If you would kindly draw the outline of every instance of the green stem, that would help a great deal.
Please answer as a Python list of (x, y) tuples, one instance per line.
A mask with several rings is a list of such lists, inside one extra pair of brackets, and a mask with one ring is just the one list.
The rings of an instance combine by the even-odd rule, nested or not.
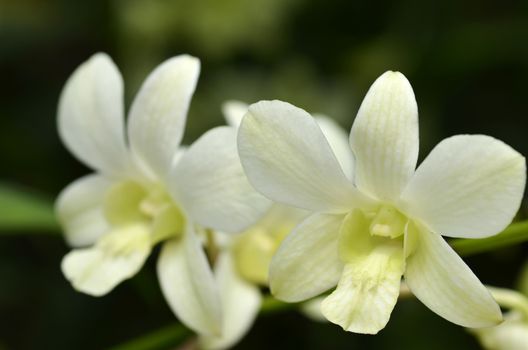
[(480, 239), (456, 239), (451, 241), (450, 244), (459, 255), (466, 256), (482, 253), (521, 243), (528, 240), (528, 221), (523, 221), (521, 222), (517, 222), (512, 224), (499, 234), (488, 238)]
[(123, 344), (111, 348), (111, 350), (164, 350), (173, 348), (174, 346), (183, 342), (192, 332), (181, 324), (179, 323), (175, 323), (147, 334), (131, 340)]

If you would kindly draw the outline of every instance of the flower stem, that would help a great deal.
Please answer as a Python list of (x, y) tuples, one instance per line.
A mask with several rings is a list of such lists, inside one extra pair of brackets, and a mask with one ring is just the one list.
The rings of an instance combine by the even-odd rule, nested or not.
[(192, 332), (180, 323), (175, 323), (147, 334), (131, 340), (125, 343), (112, 348), (110, 350), (160, 350), (169, 349), (183, 342)]
[(524, 221), (518, 222), (512, 224), (499, 234), (488, 238), (480, 239), (455, 239), (450, 241), (450, 244), (457, 253), (462, 256), (468, 256), (486, 252), (528, 241), (528, 220)]

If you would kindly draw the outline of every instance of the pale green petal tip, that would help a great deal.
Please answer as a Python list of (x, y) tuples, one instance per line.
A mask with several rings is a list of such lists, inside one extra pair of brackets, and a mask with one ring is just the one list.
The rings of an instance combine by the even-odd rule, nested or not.
[(374, 82), (373, 87), (376, 87), (378, 89), (389, 89), (393, 91), (404, 91), (413, 95), (414, 95), (410, 82), (404, 74), (398, 71), (393, 71), (389, 70), (384, 73)]
[(409, 81), (406, 76), (402, 73), (398, 71), (391, 71), (389, 70), (380, 76), (372, 86), (377, 86), (378, 89), (389, 89), (394, 92), (401, 92), (411, 96), (414, 98), (414, 93), (411, 85)]
[(192, 56), (188, 54), (180, 54), (182, 55), (175, 56), (169, 59), (157, 67), (156, 69), (162, 68), (166, 68), (179, 70), (185, 67), (188, 71), (193, 73), (191, 74), (198, 74), (200, 70), (201, 64), (200, 60), (196, 57)]
[(388, 70), (380, 76), (380, 78), (397, 80), (401, 79), (407, 82), (408, 82), (408, 80), (404, 74), (398, 71), (396, 71)]
[(109, 64), (114, 64), (113, 60), (111, 58), (107, 53), (103, 52), (97, 52), (91, 56), (87, 62), (89, 62), (92, 64), (106, 64), (111, 63)]

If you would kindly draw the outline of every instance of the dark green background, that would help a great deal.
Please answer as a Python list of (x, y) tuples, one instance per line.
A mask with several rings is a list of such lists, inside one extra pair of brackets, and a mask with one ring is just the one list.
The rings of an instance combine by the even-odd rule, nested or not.
[[(364, 94), (374, 79), (388, 69), (403, 71), (414, 87), (420, 110), (421, 160), (440, 139), (459, 133), (485, 133), (499, 138), (528, 155), (528, 1), (398, 1), (209, 0), (149, 1), (0, 0), (0, 179), (53, 199), (69, 182), (89, 172), (67, 152), (58, 139), (55, 122), (57, 100), (64, 81), (77, 66), (98, 50), (110, 53), (123, 73), (129, 102), (146, 74), (163, 60), (179, 53), (190, 53), (202, 59), (202, 73), (189, 116), (185, 142), (190, 142), (210, 127), (223, 123), (219, 105), (226, 99), (238, 99), (248, 102), (276, 98), (291, 102), (307, 110), (329, 114), (348, 130)], [(74, 292), (59, 271), (60, 260), (68, 250), (60, 235), (48, 229), (22, 233), (6, 230), (0, 240), (0, 349), (100, 349), (115, 345), (175, 321), (161, 295), (153, 268), (154, 255), (140, 274), (105, 297), (96, 299)], [(298, 348), (307, 349), (478, 349), (478, 345), (466, 331), (441, 319), (415, 300), (400, 301), (388, 326), (376, 337), (345, 333), (336, 325), (312, 323), (294, 312), (261, 317), (241, 344), (240, 349)], [(512, 287), (527, 251), (519, 246), (466, 259), (484, 283)]]

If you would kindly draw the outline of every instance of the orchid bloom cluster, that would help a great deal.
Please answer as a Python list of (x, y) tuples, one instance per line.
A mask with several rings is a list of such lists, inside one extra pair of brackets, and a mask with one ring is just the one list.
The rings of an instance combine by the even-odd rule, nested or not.
[(201, 348), (216, 349), (232, 347), (249, 329), (261, 308), (262, 288), (269, 288), (276, 298), (289, 302), (306, 301), (336, 287), (319, 305), (323, 317), (351, 332), (374, 334), (384, 328), (397, 301), (403, 277), (413, 294), (438, 315), (464, 327), (486, 327), (501, 323), (502, 315), (496, 300), (441, 236), (479, 238), (497, 234), (509, 224), (519, 207), (525, 184), (525, 159), (510, 147), (492, 137), (480, 135), (458, 135), (442, 141), (418, 167), (418, 112), (413, 90), (404, 75), (389, 71), (376, 80), (362, 103), (349, 137), (335, 122), (325, 116), (314, 116), (283, 101), (262, 101), (250, 106), (232, 100), (222, 106), (228, 125), (211, 129), (187, 148), (181, 145), (187, 114), (201, 68), (198, 59), (185, 55), (171, 58), (155, 69), (143, 83), (129, 110), (125, 129), (123, 81), (117, 67), (106, 54), (96, 54), (74, 72), (65, 86), (59, 102), (58, 125), (61, 138), (70, 152), (96, 172), (71, 183), (58, 197), (56, 209), (68, 243), (74, 248), (62, 260), (62, 271), (76, 290), (94, 296), (103, 296), (140, 270), (156, 245), (162, 245), (156, 268), (161, 289), (173, 313), (198, 335)]

